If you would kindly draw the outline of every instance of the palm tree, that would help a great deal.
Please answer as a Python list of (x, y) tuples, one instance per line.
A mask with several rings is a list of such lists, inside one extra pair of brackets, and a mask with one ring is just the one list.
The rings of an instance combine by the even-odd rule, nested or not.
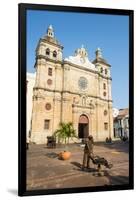
[(60, 142), (64, 142), (65, 140), (65, 145), (67, 141), (69, 144), (69, 139), (74, 137), (78, 137), (76, 135), (76, 131), (74, 130), (73, 125), (71, 122), (67, 123), (65, 123), (61, 122), (59, 125), (60, 128), (55, 131), (54, 134), (55, 137), (58, 137), (58, 141)]

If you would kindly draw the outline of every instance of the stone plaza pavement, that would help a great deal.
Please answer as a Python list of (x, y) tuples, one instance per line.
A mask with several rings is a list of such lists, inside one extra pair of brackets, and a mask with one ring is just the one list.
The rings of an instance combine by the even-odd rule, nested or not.
[[(83, 158), (83, 147), (79, 144), (70, 144), (65, 147), (64, 145), (58, 146), (54, 149), (49, 148), (45, 145), (36, 145), (32, 144), (27, 151), (27, 190), (46, 189), (68, 188), (83, 187), (98, 186), (111, 185), (115, 185), (128, 184), (129, 178), (129, 161), (128, 146), (128, 142), (125, 143), (121, 141), (110, 144), (94, 144), (94, 154), (105, 158), (114, 165), (110, 170), (104, 167), (102, 169), (104, 173), (104, 176), (99, 176), (96, 169), (96, 166), (90, 162), (91, 169), (84, 171), (81, 170), (81, 166)], [(70, 159), (65, 161), (58, 159), (58, 154), (65, 150), (69, 150), (72, 154)]]

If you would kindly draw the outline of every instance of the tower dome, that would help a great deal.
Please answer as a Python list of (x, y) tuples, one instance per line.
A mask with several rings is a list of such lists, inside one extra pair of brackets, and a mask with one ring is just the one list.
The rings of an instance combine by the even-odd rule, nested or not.
[(96, 56), (96, 58), (102, 58), (102, 50), (98, 47), (95, 52)]
[(53, 29), (52, 25), (49, 25), (48, 29), (52, 29), (53, 31)]
[(53, 25), (49, 25), (48, 29), (47, 30), (47, 36), (53, 38), (54, 38), (54, 30), (52, 26)]

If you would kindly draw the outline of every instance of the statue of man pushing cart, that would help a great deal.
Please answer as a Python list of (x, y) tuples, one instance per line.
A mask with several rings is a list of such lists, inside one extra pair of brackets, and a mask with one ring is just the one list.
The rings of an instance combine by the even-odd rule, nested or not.
[(82, 170), (83, 170), (87, 169), (85, 168), (90, 169), (90, 160), (91, 160), (93, 164), (97, 165), (98, 170), (100, 173), (101, 169), (101, 165), (104, 165), (105, 167), (110, 169), (110, 167), (111, 169), (113, 165), (109, 163), (108, 162), (105, 158), (97, 156), (94, 156), (93, 152), (94, 142), (93, 136), (89, 135), (87, 141), (86, 140), (84, 150), (83, 161)]

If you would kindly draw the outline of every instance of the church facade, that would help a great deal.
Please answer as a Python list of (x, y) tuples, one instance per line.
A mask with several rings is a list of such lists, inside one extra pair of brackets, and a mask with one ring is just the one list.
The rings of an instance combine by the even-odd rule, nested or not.
[(59, 122), (72, 122), (77, 135), (79, 139), (85, 138), (89, 135), (93, 135), (95, 141), (104, 141), (108, 137), (113, 138), (113, 124), (112, 107), (111, 84), (112, 81), (110, 71), (111, 66), (103, 57), (100, 47), (95, 52), (95, 59), (92, 61), (89, 60), (87, 50), (83, 46), (75, 51), (74, 55), (67, 58), (63, 59), (63, 47), (54, 36), (54, 28), (50, 25), (47, 30), (47, 34), (39, 40), (36, 50), (36, 60), (35, 64), (36, 74), (36, 78), (33, 93), (33, 102), (31, 124), (31, 131), (30, 141), (38, 144), (47, 143), (47, 136), (51, 136), (59, 126)]

